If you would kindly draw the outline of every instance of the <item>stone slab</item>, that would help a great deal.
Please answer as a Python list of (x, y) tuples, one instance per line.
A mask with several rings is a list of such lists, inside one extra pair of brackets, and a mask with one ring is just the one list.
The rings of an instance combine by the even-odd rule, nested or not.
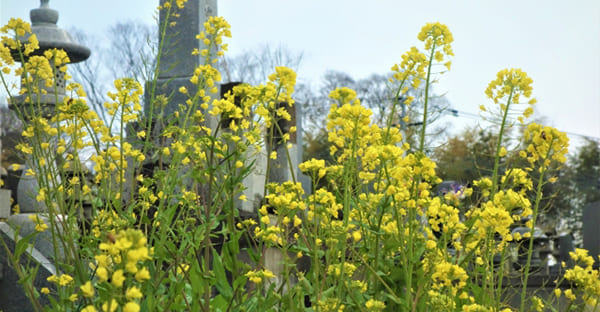
[[(52, 241), (53, 242), (52, 232), (50, 230), (51, 225), (46, 217), (40, 214), (39, 216), (48, 226), (47, 230), (38, 234), (34, 243), (34, 247), (46, 258), (53, 260), (55, 257)], [(7, 223), (15, 230), (18, 230), (20, 236), (26, 236), (34, 232), (36, 224), (30, 219), (31, 213), (23, 213), (12, 215), (7, 219)], [(58, 256), (61, 258), (64, 254), (63, 248), (59, 244), (58, 249)]]
[[(19, 282), (19, 278), (11, 264), (4, 246), (0, 246), (0, 268), (2, 272), (0, 280), (0, 311), (7, 312), (25, 312), (34, 311), (33, 307), (26, 295), (23, 288)], [(38, 290), (44, 287), (53, 288), (53, 285), (46, 279), (51, 275), (56, 274), (56, 270), (53, 264), (36, 249), (28, 249), (19, 261), (22, 266), (32, 268), (39, 265), (38, 273), (34, 281), (34, 285)], [(5, 243), (12, 254), (16, 247), (15, 239), (15, 232), (6, 222), (0, 222), (0, 240)], [(47, 297), (42, 295), (39, 300), (42, 305), (48, 305), (50, 302)], [(19, 235), (16, 240), (20, 239)]]
[(10, 216), (11, 210), (11, 191), (6, 189), (0, 189), (0, 220), (6, 219)]
[[(593, 256), (596, 260), (600, 252), (600, 228), (598, 225), (600, 222), (600, 202), (594, 202), (596, 203), (591, 203), (584, 207), (583, 212), (583, 219), (582, 217), (583, 225), (583, 247), (589, 251), (589, 255)], [(598, 267), (598, 262), (596, 262), (594, 266)]]

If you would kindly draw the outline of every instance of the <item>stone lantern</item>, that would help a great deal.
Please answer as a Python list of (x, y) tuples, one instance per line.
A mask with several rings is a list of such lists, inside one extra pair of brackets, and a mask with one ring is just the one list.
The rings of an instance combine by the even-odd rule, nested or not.
[[(39, 49), (33, 52), (33, 55), (43, 55), (44, 52), (50, 49), (61, 49), (65, 51), (70, 59), (70, 63), (76, 63), (86, 60), (90, 54), (90, 50), (86, 47), (75, 42), (68, 32), (58, 27), (57, 24), (59, 12), (49, 7), (49, 0), (40, 0), (41, 4), (39, 8), (30, 10), (31, 27), (32, 32), (36, 35), (39, 42)], [(63, 100), (65, 95), (65, 73), (60, 71), (56, 71), (55, 75), (55, 86), (49, 88), (45, 87), (40, 87), (47, 91), (47, 94), (39, 95), (35, 95), (32, 101), (41, 105), (45, 109), (44, 114), (49, 116), (53, 115), (55, 105)], [(15, 105), (29, 105), (25, 101), (26, 95), (21, 95), (12, 99), (9, 105), (13, 110)], [(17, 57), (15, 61), (20, 61)]]
[[(59, 12), (49, 7), (49, 0), (40, 0), (41, 6), (30, 11), (31, 27), (32, 33), (36, 34), (39, 44), (39, 49), (33, 52), (32, 55), (43, 55), (44, 52), (51, 49), (61, 49), (65, 51), (69, 58), (71, 63), (76, 63), (86, 60), (90, 54), (90, 50), (86, 47), (75, 42), (68, 32), (58, 27), (57, 24)], [(27, 111), (24, 108), (33, 103), (43, 111), (35, 113), (48, 117), (52, 117), (55, 113), (55, 109), (56, 105), (64, 100), (66, 83), (65, 78), (65, 73), (59, 70), (55, 70), (55, 85), (48, 88), (43, 84), (38, 87), (45, 90), (47, 94), (32, 94), (30, 102), (26, 102), (26, 98), (30, 95), (25, 94), (14, 97), (10, 100), (9, 107), (12, 109), (19, 107), (19, 111)], [(35, 198), (38, 189), (37, 182), (34, 178), (22, 175), (17, 188), (16, 198), (21, 212), (28, 213), (37, 212), (44, 209)], [(25, 37), (20, 40), (24, 41), (29, 38)], [(31, 116), (23, 115), (26, 119)], [(14, 59), (21, 61), (17, 58)]]

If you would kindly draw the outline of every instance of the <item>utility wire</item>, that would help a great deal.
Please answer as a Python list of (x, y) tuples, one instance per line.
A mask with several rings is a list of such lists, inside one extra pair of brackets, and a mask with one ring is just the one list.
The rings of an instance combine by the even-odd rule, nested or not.
[[(468, 118), (470, 119), (481, 120), (481, 115), (463, 111), (461, 111), (453, 108), (449, 108), (444, 111), (445, 114), (450, 115), (456, 117)], [(571, 132), (567, 131), (562, 131), (565, 133), (570, 136), (575, 136), (591, 140), (600, 142), (600, 137), (598, 137)]]

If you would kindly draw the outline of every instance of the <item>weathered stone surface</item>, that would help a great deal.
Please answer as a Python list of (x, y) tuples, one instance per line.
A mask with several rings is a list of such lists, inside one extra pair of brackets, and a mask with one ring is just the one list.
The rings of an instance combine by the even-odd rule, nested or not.
[(32, 31), (37, 37), (40, 47), (39, 52), (42, 53), (46, 50), (54, 48), (63, 49), (68, 55), (72, 63), (80, 62), (87, 59), (91, 53), (88, 48), (77, 43), (68, 32), (56, 26), (59, 16), (58, 11), (49, 8), (48, 1), (42, 1), (40, 8), (32, 9), (30, 12), (30, 16), (32, 27)]
[[(172, 16), (166, 21), (166, 10), (160, 10), (159, 20), (160, 24), (167, 22), (177, 22), (171, 27), (167, 27), (164, 42), (164, 48), (161, 58), (156, 94), (171, 96), (169, 103), (164, 109), (163, 115), (168, 116), (178, 109), (178, 105), (185, 102), (187, 96), (182, 94), (177, 91), (181, 86), (185, 86), (191, 95), (196, 92), (196, 88), (189, 81), (193, 74), (196, 67), (203, 63), (203, 58), (200, 54), (195, 56), (191, 54), (194, 49), (202, 50), (205, 46), (201, 40), (195, 38), (204, 28), (204, 23), (208, 17), (217, 15), (217, 0), (199, 0), (197, 1), (188, 1), (183, 10), (177, 8), (176, 6), (172, 8)], [(144, 110), (147, 116), (150, 111), (149, 94), (147, 92)], [(154, 108), (153, 113), (155, 114), (160, 112), (159, 108)], [(168, 0), (160, 0), (162, 6)], [(180, 14), (175, 18), (173, 14)]]
[[(5, 249), (3, 246), (0, 250), (0, 270), (3, 270), (0, 274), (0, 311), (7, 312), (25, 312), (34, 311), (33, 307), (27, 297), (23, 288), (19, 282), (19, 278), (10, 261)], [(38, 267), (37, 277), (34, 280), (34, 285), (38, 290), (44, 287), (53, 288), (53, 285), (46, 280), (51, 275), (55, 274), (56, 270), (52, 263), (38, 251), (34, 249), (28, 249), (25, 254), (20, 258), (20, 264), (29, 269)], [(14, 240), (15, 234), (11, 227), (4, 222), (0, 222), (0, 238), (7, 246), (11, 253), (14, 253), (16, 244)], [(38, 299), (41, 305), (47, 305), (50, 303), (47, 296), (43, 295)]]
[[(48, 229), (45, 231), (38, 234), (34, 242), (34, 246), (44, 257), (52, 260), (56, 258), (54, 253), (52, 232), (50, 229), (51, 226), (46, 216), (39, 214), (38, 216), (48, 225)], [(36, 224), (30, 219), (30, 216), (35, 214), (29, 213), (13, 214), (8, 218), (7, 222), (14, 230), (18, 230), (19, 236), (26, 236), (34, 232)], [(64, 251), (60, 244), (57, 247), (58, 256), (61, 257), (64, 255)], [(59, 227), (60, 229), (60, 223), (58, 222)]]
[(10, 203), (11, 199), (11, 191), (9, 190), (4, 189), (0, 189), (0, 219), (5, 219), (9, 217), (10, 215), (11, 207)]
[[(583, 247), (589, 251), (589, 254), (595, 258), (600, 254), (600, 228), (598, 225), (600, 222), (600, 202), (594, 202), (596, 203), (591, 203), (584, 207), (583, 212)], [(598, 261), (596, 261), (595, 266), (598, 267)]]
[[(68, 32), (58, 27), (57, 24), (59, 13), (55, 10), (49, 8), (47, 0), (41, 2), (41, 7), (30, 11), (31, 25), (31, 32), (36, 35), (40, 47), (32, 54), (42, 55), (46, 51), (50, 49), (62, 49), (68, 56), (71, 64), (83, 61), (87, 59), (91, 53), (89, 49), (73, 40)], [(9, 103), (9, 107), (13, 110), (17, 106), (29, 105), (27, 101), (32, 101), (32, 103), (38, 103), (40, 111), (35, 112), (48, 116), (54, 115), (54, 106), (58, 103), (62, 102), (65, 96), (65, 85), (66, 83), (64, 73), (59, 71), (55, 75), (55, 85), (48, 87), (42, 83), (38, 86), (49, 94), (44, 94), (34, 95), (30, 100), (26, 100), (30, 95), (20, 95), (13, 98)], [(23, 41), (28, 40), (27, 36), (19, 39)], [(18, 51), (11, 51), (15, 56), (18, 55)], [(32, 118), (29, 115), (25, 118)], [(15, 58), (17, 61), (21, 58)]]
[(36, 197), (39, 192), (39, 188), (37, 180), (35, 177), (29, 176), (26, 175), (26, 170), (23, 170), (23, 173), (18, 183), (17, 192), (17, 199), (21, 213), (32, 213), (43, 212), (47, 210), (45, 205), (37, 201)]

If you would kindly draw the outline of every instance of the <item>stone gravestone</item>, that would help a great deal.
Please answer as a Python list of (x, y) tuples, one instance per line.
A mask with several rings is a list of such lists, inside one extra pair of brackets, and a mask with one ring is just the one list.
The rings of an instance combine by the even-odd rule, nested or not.
[[(204, 23), (208, 17), (217, 15), (217, 0), (191, 0), (186, 2), (184, 10), (173, 6), (171, 15), (178, 13), (179, 17), (170, 16), (167, 22), (165, 9), (160, 11), (159, 20), (159, 25), (168, 22), (175, 22), (173, 26), (166, 27), (164, 47), (161, 57), (156, 94), (163, 94), (171, 98), (164, 110), (165, 117), (178, 110), (178, 106), (188, 99), (187, 95), (182, 94), (177, 91), (180, 87), (185, 86), (191, 94), (195, 94), (196, 88), (190, 81), (196, 67), (204, 62), (201, 55), (191, 55), (194, 49), (203, 50), (204, 46), (203, 42), (195, 38), (204, 28)], [(151, 115), (150, 94), (146, 93), (145, 110), (146, 116)], [(152, 108), (152, 115), (160, 112), (159, 108)], [(160, 0), (160, 5), (162, 6), (169, 0)]]
[[(7, 312), (24, 312), (35, 311), (19, 282), (19, 278), (16, 272), (12, 267), (3, 246), (0, 246), (0, 311)], [(56, 273), (56, 269), (49, 259), (43, 256), (40, 252), (33, 248), (28, 248), (25, 254), (21, 256), (20, 263), (23, 267), (30, 269), (37, 268), (37, 274), (34, 281), (34, 285), (38, 291), (43, 287), (47, 287), (52, 290), (53, 285), (47, 281), (48, 277)], [(16, 245), (15, 240), (15, 233), (12, 228), (3, 222), (0, 222), (0, 238), (7, 246), (11, 253), (14, 253)], [(50, 304), (47, 296), (42, 295), (38, 300), (42, 306)], [(29, 261), (28, 257), (32, 257), (33, 261)]]
[(594, 265), (597, 269), (599, 266), (598, 256), (600, 255), (600, 226), (599, 228), (600, 220), (600, 202), (591, 203), (584, 207), (583, 212), (583, 248), (588, 250), (590, 255), (596, 260)]

